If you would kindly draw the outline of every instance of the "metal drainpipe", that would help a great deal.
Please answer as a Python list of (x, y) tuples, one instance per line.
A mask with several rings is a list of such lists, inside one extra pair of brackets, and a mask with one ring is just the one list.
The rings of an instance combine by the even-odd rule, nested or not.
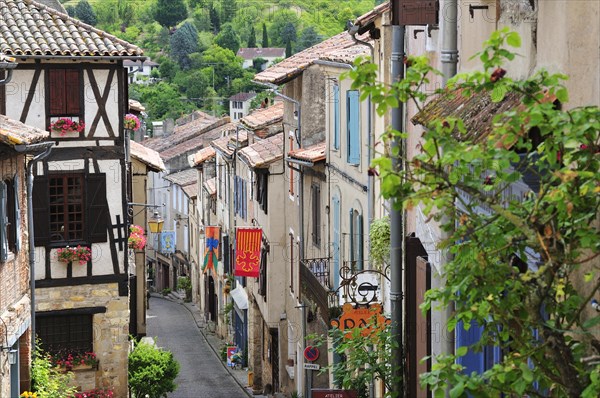
[(43, 160), (49, 156), (54, 144), (52, 141), (40, 144), (17, 146), (14, 148), (19, 152), (28, 152), (35, 148), (45, 148), (45, 151), (33, 157), (27, 165), (27, 212), (29, 255), (30, 279), (30, 291), (31, 298), (30, 302), (31, 310), (31, 319), (30, 323), (31, 337), (31, 355), (35, 356), (35, 342), (36, 336), (35, 331), (36, 327), (35, 316), (35, 253), (34, 234), (33, 211), (33, 167), (39, 160)]
[[(403, 329), (404, 325), (403, 318), (403, 300), (404, 292), (403, 285), (404, 275), (403, 246), (404, 242), (403, 231), (403, 216), (402, 209), (395, 208), (398, 204), (397, 199), (393, 199), (390, 213), (391, 231), (391, 281), (390, 292), (391, 314), (391, 330), (392, 338), (398, 341), (392, 350), (392, 391), (398, 393), (399, 398), (405, 396), (405, 372)], [(392, 1), (392, 42), (391, 65), (391, 82), (399, 81), (404, 78), (404, 63), (405, 26), (399, 24), (399, 16), (396, 11), (401, 9), (397, 1)], [(398, 156), (392, 156), (393, 169), (400, 172), (403, 167), (401, 156), (403, 149), (403, 140), (397, 136), (392, 142), (392, 154), (397, 150)], [(397, 131), (402, 132), (403, 126), (404, 107), (402, 101), (397, 108), (391, 110), (392, 128)]]

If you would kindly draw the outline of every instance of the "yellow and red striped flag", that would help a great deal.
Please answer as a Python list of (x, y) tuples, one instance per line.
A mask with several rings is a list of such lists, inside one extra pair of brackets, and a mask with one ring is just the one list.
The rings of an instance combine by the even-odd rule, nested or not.
[(236, 232), (236, 251), (235, 276), (241, 276), (258, 278), (260, 267), (260, 254), (262, 234), (262, 229), (258, 228), (245, 228), (239, 227)]

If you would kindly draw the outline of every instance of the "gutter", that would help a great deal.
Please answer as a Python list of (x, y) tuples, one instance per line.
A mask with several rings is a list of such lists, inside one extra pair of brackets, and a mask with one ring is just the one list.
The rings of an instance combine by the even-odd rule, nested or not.
[(318, 59), (319, 60), (314, 61), (314, 65), (315, 64), (326, 66), (348, 69), (352, 69), (353, 66), (349, 64), (344, 63), (335, 61), (331, 61)]
[(39, 59), (44, 60), (67, 60), (72, 61), (76, 60), (79, 61), (83, 60), (96, 61), (113, 61), (126, 60), (143, 61), (147, 60), (147, 56), (131, 56), (127, 55), (117, 56), (73, 56), (51, 55), (15, 55), (12, 57), (24, 60), (32, 59), (35, 60)]
[(13, 71), (17, 66), (18, 64), (14, 62), (16, 60), (12, 57), (4, 57), (6, 56), (0, 54), (0, 70), (7, 70), (7, 75), (4, 79), (0, 80), (0, 85), (4, 85), (8, 83), (12, 80), (12, 75)]
[(31, 332), (31, 355), (35, 357), (35, 345), (36, 335), (35, 330), (36, 326), (35, 317), (35, 253), (34, 234), (33, 211), (33, 184), (34, 180), (33, 171), (33, 167), (38, 161), (46, 159), (50, 154), (55, 142), (44, 142), (30, 145), (16, 145), (15, 150), (20, 153), (30, 153), (34, 151), (44, 150), (45, 151), (36, 155), (27, 163), (27, 210), (28, 214), (27, 218), (28, 228), (29, 257), (30, 277), (30, 292), (31, 298), (30, 302), (31, 310), (31, 320), (30, 324)]

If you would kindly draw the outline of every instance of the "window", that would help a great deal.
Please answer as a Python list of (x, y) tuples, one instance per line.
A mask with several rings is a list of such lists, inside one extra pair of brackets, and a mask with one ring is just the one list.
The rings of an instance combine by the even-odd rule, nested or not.
[[(291, 199), (293, 200), (295, 195), (294, 190), (294, 171), (290, 166), (289, 168), (289, 194)], [(289, 152), (291, 152), (294, 148), (294, 132), (290, 130), (289, 135)]]
[(33, 198), (33, 203), (35, 238), (35, 244), (39, 246), (51, 243), (68, 244), (86, 244), (107, 242), (107, 233), (110, 220), (106, 195), (106, 175), (103, 173), (86, 175), (82, 173), (76, 174), (65, 174), (53, 173), (47, 176), (36, 176), (34, 181)]
[(320, 246), (321, 242), (321, 203), (320, 205), (321, 199), (320, 186), (315, 184), (311, 185), (311, 193), (312, 215), (312, 241), (315, 246)]
[(263, 240), (261, 250), (260, 267), (259, 278), (258, 283), (259, 281), (259, 286), (258, 293), (263, 296), (263, 298), (266, 302), (267, 298), (267, 266), (269, 249), (269, 245)]
[(234, 204), (235, 214), (240, 216), (241, 218), (246, 219), (247, 215), (247, 185), (245, 180), (238, 176), (234, 176), (235, 187)]
[(290, 238), (290, 289), (293, 294), (294, 290), (294, 234), (290, 232), (289, 236)]
[(340, 146), (340, 110), (339, 105), (340, 107), (339, 94), (339, 87), (336, 81), (332, 86), (333, 92), (332, 104), (333, 110), (333, 149), (339, 150)]
[(43, 345), (44, 349), (50, 353), (56, 353), (60, 351), (66, 351), (70, 353), (78, 353), (93, 352), (93, 314), (79, 314), (81, 315), (36, 316), (36, 331)]
[(346, 100), (347, 110), (347, 162), (351, 164), (358, 165), (360, 162), (360, 143), (359, 108), (359, 92), (355, 90), (347, 91), (347, 102)]
[(53, 117), (76, 116), (82, 116), (82, 105), (81, 74), (79, 69), (49, 69), (47, 74), (48, 84), (49, 116)]
[(19, 185), (18, 175), (11, 180), (0, 181), (0, 218), (1, 222), (0, 233), (0, 261), (4, 262), (8, 260), (9, 252), (17, 253), (20, 249), (20, 212), (18, 199)]
[(268, 170), (256, 169), (256, 201), (258, 202), (259, 206), (264, 212), (266, 215), (268, 212), (268, 184), (269, 174)]
[(349, 218), (350, 234), (349, 240), (350, 246), (350, 262), (354, 270), (362, 270), (364, 262), (363, 227), (363, 216), (355, 209), (350, 209), (350, 220)]

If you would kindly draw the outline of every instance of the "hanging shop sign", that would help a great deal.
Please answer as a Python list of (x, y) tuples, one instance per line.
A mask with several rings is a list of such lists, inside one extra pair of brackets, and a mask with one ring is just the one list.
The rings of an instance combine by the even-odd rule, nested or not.
[(391, 320), (382, 315), (382, 308), (381, 304), (376, 303), (366, 307), (360, 307), (356, 308), (350, 303), (345, 303), (342, 308), (342, 315), (338, 318), (332, 319), (330, 322), (331, 326), (347, 332), (345, 337), (351, 337), (352, 331), (356, 328), (362, 328), (361, 334), (365, 337), (372, 333), (373, 327), (382, 328), (391, 322)]

